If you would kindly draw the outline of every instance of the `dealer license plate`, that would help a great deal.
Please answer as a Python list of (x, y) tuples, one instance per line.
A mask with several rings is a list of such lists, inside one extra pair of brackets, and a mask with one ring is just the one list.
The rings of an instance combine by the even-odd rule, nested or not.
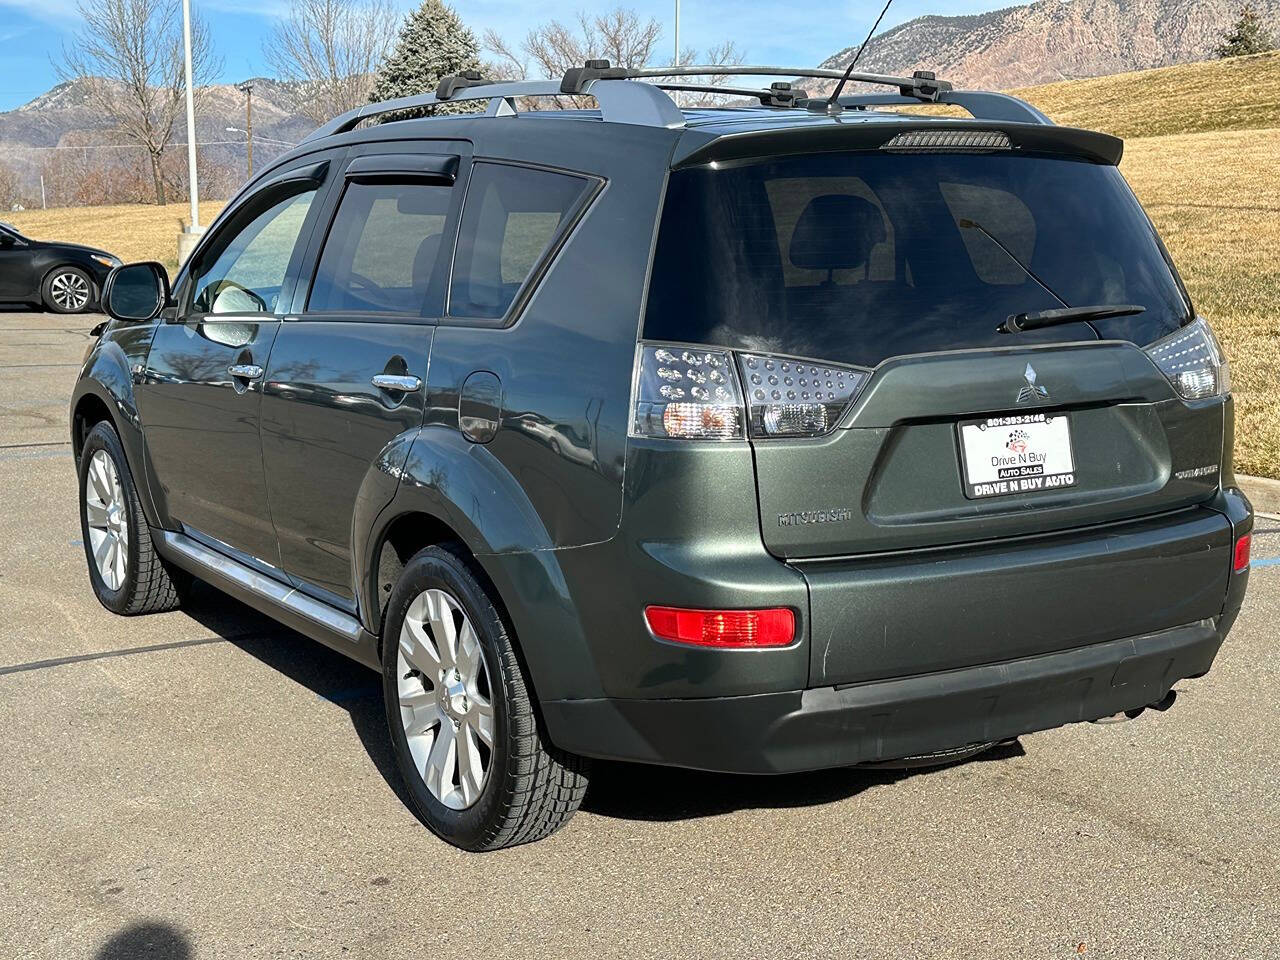
[(1068, 416), (1064, 414), (1015, 414), (960, 422), (959, 427), (966, 497), (971, 499), (1034, 492), (1071, 487), (1076, 482)]

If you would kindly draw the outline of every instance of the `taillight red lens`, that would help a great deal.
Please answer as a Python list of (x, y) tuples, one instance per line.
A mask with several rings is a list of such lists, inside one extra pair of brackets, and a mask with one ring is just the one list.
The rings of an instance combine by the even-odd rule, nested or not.
[(786, 608), (751, 610), (705, 610), (650, 606), (645, 609), (646, 620), (651, 631), (659, 638), (679, 643), (722, 648), (760, 648), (789, 646), (795, 639), (795, 620), (793, 611)]
[(1245, 534), (1236, 541), (1234, 552), (1234, 571), (1238, 573), (1242, 571), (1249, 566), (1250, 561), (1251, 543), (1251, 534)]

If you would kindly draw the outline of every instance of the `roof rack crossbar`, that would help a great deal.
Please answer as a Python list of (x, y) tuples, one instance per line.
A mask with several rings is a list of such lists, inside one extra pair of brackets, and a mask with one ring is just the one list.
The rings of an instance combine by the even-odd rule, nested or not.
[(777, 83), (766, 89), (721, 85), (706, 83), (652, 82), (654, 86), (663, 91), (717, 94), (725, 96), (756, 99), (764, 106), (794, 106), (796, 102), (807, 98), (807, 93), (803, 89), (793, 88), (789, 83)]
[[(1032, 105), (1009, 95), (995, 92), (970, 90), (941, 90), (936, 99), (930, 102), (959, 106), (977, 119), (1004, 122), (1018, 122), (1053, 125), (1053, 121)], [(875, 106), (889, 106), (920, 105), (919, 99), (901, 95), (882, 93), (842, 95), (837, 102), (843, 107), (860, 108)]]
[[(626, 77), (633, 79), (690, 76), (775, 76), (840, 80), (845, 75), (843, 70), (801, 67), (797, 68), (767, 65), (690, 65), (675, 67), (658, 67), (627, 70)], [(887, 86), (898, 87), (901, 94), (923, 100), (934, 100), (940, 92), (950, 91), (954, 88), (950, 82), (938, 79), (931, 73), (919, 72), (909, 77), (854, 72), (848, 76), (850, 81)]]

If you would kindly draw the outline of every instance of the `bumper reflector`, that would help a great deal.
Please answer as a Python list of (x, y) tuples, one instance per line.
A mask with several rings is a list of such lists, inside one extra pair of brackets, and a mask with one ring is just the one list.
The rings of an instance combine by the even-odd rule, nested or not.
[(1235, 572), (1239, 573), (1249, 566), (1251, 549), (1251, 534), (1246, 534), (1236, 541), (1234, 552), (1234, 561), (1233, 568)]
[(795, 620), (793, 611), (786, 608), (751, 610), (704, 610), (649, 606), (644, 610), (647, 624), (654, 635), (668, 641), (709, 647), (751, 649), (789, 646), (795, 640)]

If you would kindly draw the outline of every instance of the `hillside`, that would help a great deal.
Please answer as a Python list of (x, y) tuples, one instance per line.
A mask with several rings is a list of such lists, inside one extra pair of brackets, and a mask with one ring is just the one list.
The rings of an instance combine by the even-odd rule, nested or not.
[[(39, 197), (39, 177), (53, 157), (79, 154), (104, 160), (96, 166), (106, 167), (106, 158), (126, 158), (141, 166), (146, 158), (140, 148), (132, 147), (126, 152), (115, 146), (129, 142), (113, 130), (111, 123), (92, 106), (82, 83), (64, 82), (16, 109), (0, 113), (0, 162), (18, 176), (27, 196)], [(197, 111), (196, 140), (201, 144), (200, 161), (242, 169), (247, 157), (242, 130), (245, 126), (245, 95), (232, 84), (216, 84), (205, 89)], [(315, 126), (297, 113), (296, 95), (289, 85), (265, 78), (254, 78), (253, 107), (255, 158), (259, 163), (304, 138)], [(180, 149), (187, 140), (185, 118), (181, 113), (172, 140)]]
[(1280, 128), (1280, 50), (1254, 56), (1203, 62), (1176, 67), (1044, 85), (1011, 92), (1035, 104), (1059, 124), (1088, 127), (1126, 138), (1213, 131)]
[[(80, 83), (69, 81), (61, 83), (27, 103), (7, 112), (0, 112), (0, 147), (53, 147), (66, 144), (69, 138), (83, 138), (86, 133), (108, 133), (112, 124), (91, 106), (87, 93)], [(253, 78), (253, 118), (255, 135), (295, 142), (311, 130), (314, 125), (298, 116), (295, 96), (289, 85), (265, 78)], [(199, 141), (228, 139), (225, 127), (231, 126), (243, 128), (245, 124), (245, 95), (232, 84), (214, 84), (204, 89), (197, 117), (197, 136)], [(174, 140), (185, 142), (185, 118), (180, 113)]]
[[(975, 15), (949, 17), (929, 16), (914, 19), (874, 37), (858, 65), (868, 72), (907, 73), (917, 69), (933, 70), (960, 86), (1002, 89), (1186, 63), (1209, 59), (1222, 34), (1238, 13), (1241, 0), (1037, 0), (1033, 3)], [(1253, 0), (1253, 5), (1276, 32), (1280, 32), (1280, 0)], [(857, 42), (833, 55), (822, 66), (843, 69), (857, 50)]]
[(1242, 472), (1280, 478), (1280, 328), (1274, 306), (1280, 302), (1280, 264), (1273, 255), (1280, 238), (1280, 58), (1280, 51), (1252, 57), (1197, 63), (1156, 70), (1051, 84), (1016, 91), (1059, 123), (1101, 130), (1127, 138), (1121, 168), (1169, 247), (1199, 311), (1211, 321), (1231, 360), (1237, 419), (1236, 464)]

